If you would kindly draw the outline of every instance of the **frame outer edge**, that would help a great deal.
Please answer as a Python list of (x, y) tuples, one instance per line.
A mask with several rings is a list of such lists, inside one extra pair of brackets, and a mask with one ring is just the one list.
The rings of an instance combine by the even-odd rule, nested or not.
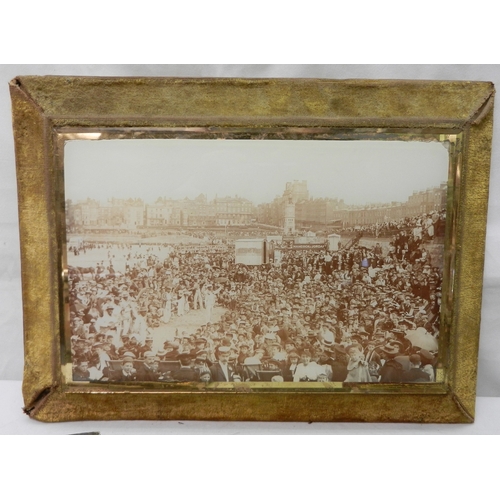
[(91, 420), (183, 420), (317, 422), (389, 422), (398, 423), (407, 422), (430, 423), (471, 423), (470, 417), (458, 408), (452, 394), (400, 394), (372, 395), (357, 393), (344, 394), (320, 393), (252, 393), (234, 392), (210, 394), (206, 393), (179, 393), (149, 394), (145, 392), (121, 392), (112, 394), (95, 392), (65, 393), (63, 388), (59, 387), (31, 414), (37, 420), (48, 422)]
[(368, 79), (344, 80), (265, 78), (259, 79), (229, 78), (162, 78), (140, 77), (134, 78), (50, 76), (23, 76), (19, 78), (23, 88), (44, 110), (47, 117), (66, 117), (69, 125), (74, 125), (80, 120), (99, 122), (99, 118), (110, 117), (116, 126), (126, 126), (132, 119), (139, 120), (138, 126), (147, 126), (139, 121), (155, 115), (160, 119), (190, 117), (196, 118), (197, 124), (210, 123), (221, 117), (243, 123), (259, 120), (274, 122), (276, 117), (281, 117), (281, 121), (295, 123), (298, 117), (312, 124), (331, 119), (338, 126), (359, 120), (361, 128), (366, 121), (390, 126), (395, 117), (402, 126), (418, 126), (417, 121), (450, 125), (449, 120), (465, 124), (487, 99), (493, 86), (488, 82), (395, 80), (372, 80)]
[(54, 334), (57, 330), (54, 320), (54, 302), (57, 298), (54, 282), (51, 251), (55, 234), (50, 234), (50, 218), (53, 211), (49, 210), (48, 198), (50, 190), (46, 173), (46, 123), (40, 108), (24, 93), (15, 79), (10, 85), (12, 104), (12, 117), (15, 142), (16, 170), (18, 189), (18, 201), (21, 253), (25, 364), (22, 389), (26, 413), (30, 414), (40, 398), (44, 398), (55, 382), (54, 371), (55, 362), (54, 355)]
[(463, 187), (460, 198), (459, 228), (461, 233), (459, 238), (458, 287), (455, 304), (456, 324), (456, 332), (453, 350), (452, 388), (457, 406), (474, 420), (476, 398), (477, 366), (479, 350), (479, 334), (480, 328), (486, 229), (486, 216), (488, 207), (489, 181), (491, 157), (491, 142), (493, 127), (493, 92), (488, 103), (488, 112), (478, 120), (473, 121), (467, 132), (468, 137), (465, 166), (463, 173)]
[[(447, 394), (435, 395), (294, 394), (220, 393), (216, 394), (176, 393), (159, 394), (155, 393), (65, 393), (60, 384), (58, 301), (58, 237), (56, 231), (55, 184), (51, 129), (55, 119), (42, 104), (52, 105), (43, 86), (57, 87), (63, 80), (52, 77), (22, 77), (10, 83), (12, 100), (18, 186), (25, 341), (25, 365), (23, 392), (27, 413), (38, 420), (50, 422), (89, 419), (168, 419), (320, 421), (472, 422), (474, 413), (482, 280), (484, 256), (492, 125), (492, 111), (483, 107), (493, 91), (492, 85), (481, 82), (462, 96), (460, 85), (444, 82), (433, 84), (434, 90), (460, 89), (456, 95), (447, 94), (451, 111), (463, 97), (477, 118), (460, 116), (470, 143), (466, 154), (459, 220), (455, 332), (460, 331), (451, 345), (450, 390)], [(60, 106), (72, 105), (77, 112), (71, 119), (77, 126), (90, 127), (97, 117), (88, 118), (82, 113), (86, 108), (86, 95), (77, 92), (78, 100), (64, 100), (66, 88), (59, 88)], [(409, 118), (398, 114), (388, 88), (384, 88), (384, 98), (391, 115), (404, 127)], [(426, 105), (419, 103), (416, 107), (424, 114), (416, 116), (416, 125), (432, 123), (436, 127), (443, 123), (443, 118), (425, 115)], [(352, 120), (365, 104), (358, 105), (356, 99), (357, 91), (350, 88), (351, 106), (345, 120)], [(125, 79), (113, 82), (115, 95), (125, 99), (122, 88), (133, 83)], [(336, 122), (327, 108), (312, 114)], [(110, 119), (117, 126), (131, 126), (121, 115)], [(291, 102), (293, 111), (304, 112), (299, 99), (294, 97)], [(264, 99), (258, 104), (251, 103), (255, 114), (268, 101)], [(360, 127), (371, 125), (371, 118), (361, 117)], [(138, 113), (134, 119), (149, 121), (148, 114)], [(153, 102), (154, 90), (149, 88), (148, 103)], [(88, 83), (100, 86), (100, 79), (89, 79)], [(321, 103), (327, 96), (318, 94), (315, 98)], [(394, 398), (399, 398), (402, 406), (395, 408)], [(383, 87), (373, 82), (362, 82), (368, 86)], [(425, 90), (426, 85), (414, 84), (417, 89)], [(139, 79), (132, 84), (139, 86), (145, 82)], [(209, 114), (206, 119), (212, 122), (215, 117)], [(386, 117), (379, 115), (376, 120), (384, 121)], [(176, 108), (177, 117), (185, 116)], [(104, 109), (100, 116), (109, 116)], [(272, 87), (278, 82), (268, 82)], [(235, 88), (235, 95), (242, 91)]]

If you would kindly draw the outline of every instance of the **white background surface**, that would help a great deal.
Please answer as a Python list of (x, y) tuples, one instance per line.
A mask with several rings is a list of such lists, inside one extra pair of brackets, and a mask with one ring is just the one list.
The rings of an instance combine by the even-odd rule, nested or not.
[[(499, 125), (495, 124), (478, 392), (498, 397), (478, 397), (476, 423), (470, 426), (438, 425), (227, 423), (125, 422), (44, 424), (32, 421), (21, 413), (20, 382), (10, 381), (0, 383), (0, 434), (30, 434), (0, 437), (0, 496), (7, 498), (43, 497), (79, 500), (97, 496), (124, 499), (179, 494), (185, 497), (254, 499), (259, 498), (334, 498), (339, 497), (377, 499), (397, 495), (406, 499), (491, 497), (498, 489), (497, 454), (499, 428), (499, 341), (496, 335), (500, 286), (498, 259), (499, 221)], [(403, 4), (400, 0), (333, 2), (314, 0), (304, 3), (262, 0), (238, 3), (227, 0), (125, 4), (117, 1), (73, 3), (61, 0), (47, 0), (37, 3), (3, 2), (0, 62), (87, 62), (144, 63), (244, 62), (427, 63), (419, 66), (362, 65), (262, 66), (94, 66), (0, 66), (0, 378), (18, 379), (22, 371), (22, 325), (15, 176), (7, 80), (20, 74), (127, 75), (451, 79), (491, 80), (500, 88), (500, 66), (455, 65), (464, 62), (498, 62), (498, 17), (490, 0), (476, 0), (465, 5), (429, 0)], [(84, 430), (101, 431), (104, 436), (83, 438), (55, 436)], [(491, 434), (487, 436), (440, 437), (435, 434)], [(106, 436), (110, 434), (143, 434), (138, 436)], [(411, 435), (396, 435), (403, 429)]]
[(289, 422), (285, 423), (269, 422), (214, 422), (192, 421), (90, 421), (53, 423), (49, 424), (36, 421), (27, 417), (19, 418), (20, 412), (23, 405), (20, 381), (0, 381), (0, 390), (3, 400), (0, 416), (0, 434), (11, 434), (34, 435), (40, 434), (65, 435), (81, 433), (98, 432), (104, 436), (119, 435), (156, 435), (160, 434), (191, 435), (209, 434), (228, 435), (265, 435), (269, 436), (290, 434), (333, 435), (355, 434), (360, 435), (411, 435), (421, 433), (428, 435), (471, 435), (500, 434), (500, 418), (491, 418), (491, 415), (500, 415), (500, 398), (477, 398), (476, 419), (474, 424), (393, 424), (380, 423), (376, 424), (354, 423), (315, 423)]
[[(16, 76), (29, 74), (44, 75), (54, 74), (120, 76), (187, 76), (191, 77), (208, 76), (271, 77), (417, 79), (472, 80), (492, 81), (500, 89), (500, 66), (496, 65), (262, 65), (19, 65), (2, 65), (0, 71), (0, 309), (0, 380), (16, 381), (22, 379), (23, 359), (21, 293), (17, 210), (17, 194), (13, 140), (10, 115), (10, 100), (8, 90), (8, 81)], [(496, 332), (500, 313), (498, 302), (500, 295), (500, 258), (498, 250), (500, 241), (500, 147), (500, 122), (497, 118), (499, 110), (498, 104), (495, 110), (495, 123), (488, 222), (478, 380), (477, 395), (485, 398), (500, 397), (500, 338)], [(263, 432), (284, 433), (314, 432), (307, 428), (282, 424), (230, 424), (201, 423), (183, 428), (206, 433), (244, 432), (259, 429)], [(147, 424), (137, 427), (137, 423), (131, 424), (107, 424), (106, 428), (111, 433), (134, 429), (141, 433), (147, 433), (147, 429), (154, 429), (159, 432), (179, 432), (177, 427), (170, 424)], [(479, 427), (482, 433), (497, 433), (498, 409), (496, 403), (478, 405), (478, 418), (483, 418), (481, 411), (487, 411), (492, 424), (489, 428), (486, 418)], [(11, 423), (5, 429), (5, 433), (26, 432), (44, 432), (45, 426), (37, 424), (30, 428)], [(355, 432), (376, 431), (377, 427), (367, 423), (364, 427), (357, 427)], [(2, 385), (0, 391), (15, 391), (16, 386)], [(395, 426), (384, 426), (385, 432), (399, 432)], [(63, 434), (65, 428), (50, 426), (50, 433), (54, 429)], [(28, 418), (19, 414), (20, 421)], [(0, 412), (4, 412), (6, 407), (2, 404)], [(340, 425), (334, 425), (334, 429), (342, 429)]]

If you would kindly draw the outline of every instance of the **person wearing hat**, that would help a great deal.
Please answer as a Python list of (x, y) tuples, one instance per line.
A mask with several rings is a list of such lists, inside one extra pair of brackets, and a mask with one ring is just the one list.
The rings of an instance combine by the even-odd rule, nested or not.
[(200, 309), (204, 309), (203, 302), (202, 294), (200, 285), (198, 281), (195, 281), (192, 291), (193, 291), (193, 307), (195, 310), (199, 308)]
[(130, 357), (123, 357), (122, 362), (121, 369), (119, 370), (110, 371), (109, 377), (109, 381), (114, 382), (130, 382), (137, 381), (137, 375), (136, 371), (134, 367), (134, 359)]
[(200, 382), (209, 383), (213, 380), (212, 379), (210, 370), (204, 370), (200, 372), (199, 373), (199, 380)]
[(203, 336), (200, 335), (198, 336), (194, 339), (194, 344), (195, 348), (197, 351), (205, 349), (208, 347), (208, 341), (207, 337)]
[(181, 336), (180, 338), (179, 353), (191, 353), (191, 352), (194, 348), (194, 344), (192, 336), (185, 331), (183, 331)]
[(108, 345), (103, 342), (97, 342), (92, 347), (93, 356), (89, 364), (91, 373), (91, 378), (94, 380), (98, 380), (102, 378), (104, 374), (104, 370), (106, 369), (111, 358), (108, 353), (106, 347)]
[(124, 352), (126, 352), (130, 350), (130, 336), (128, 335), (122, 335), (121, 340), (123, 344), (117, 351), (117, 354), (120, 358), (124, 356)]
[(164, 355), (164, 360), (166, 361), (177, 360), (179, 353), (179, 342), (167, 341), (164, 344), (164, 349), (166, 352)]
[(298, 365), (300, 357), (297, 351), (291, 351), (288, 353), (288, 357), (285, 368), (283, 370), (283, 375), (284, 381), (291, 382), (293, 381), (293, 378)]
[(173, 295), (170, 287), (163, 291), (162, 296), (162, 311), (161, 322), (165, 324), (169, 323), (172, 317), (172, 305)]
[(141, 306), (138, 310), (137, 314), (133, 312), (133, 316), (134, 316), (132, 324), (130, 328), (131, 334), (135, 334), (142, 343), (147, 335), (148, 326), (147, 323), (147, 307)]
[(96, 330), (101, 333), (108, 333), (108, 332), (114, 336), (114, 345), (121, 345), (120, 340), (118, 334), (118, 326), (120, 325), (120, 321), (115, 311), (115, 307), (110, 303), (108, 303), (105, 309), (103, 316), (98, 319), (95, 324)]
[(230, 352), (230, 347), (224, 346), (220, 346), (217, 350), (217, 356), (218, 360), (210, 367), (210, 369), (212, 376), (212, 380), (215, 382), (228, 382), (233, 381), (234, 372), (234, 368), (229, 364)]
[(119, 303), (120, 313), (120, 318), (121, 328), (120, 335), (128, 334), (132, 325), (133, 317), (132, 305), (130, 301), (130, 297), (128, 292), (123, 292), (121, 295), (121, 299)]
[(276, 343), (280, 340), (279, 339), (275, 333), (271, 332), (267, 332), (264, 336), (263, 341), (264, 339), (264, 343), (263, 347), (265, 348), (268, 355), (271, 355), (271, 348), (272, 344)]
[(127, 351), (131, 351), (138, 359), (139, 357), (139, 351), (141, 348), (141, 346), (136, 335), (131, 335), (129, 342), (127, 346)]
[(153, 350), (153, 342), (154, 340), (152, 336), (148, 336), (145, 340), (144, 345), (139, 348), (138, 351), (138, 358), (143, 359), (146, 352), (154, 351)]
[(262, 332), (262, 317), (259, 315), (255, 315), (252, 321), (252, 325), (251, 327), (254, 338), (255, 336), (256, 335), (260, 335)]
[(225, 345), (232, 347), (236, 344), (236, 340), (235, 336), (234, 329), (230, 328), (224, 332), (224, 336), (223, 340)]
[[(72, 338), (72, 354), (75, 359), (80, 359), (80, 360), (84, 359), (89, 362), (93, 359), (93, 354), (90, 348), (90, 341), (83, 338)], [(73, 347), (74, 344), (74, 349)]]
[(334, 333), (330, 330), (330, 326), (333, 324), (324, 322), (320, 327), (319, 332), (319, 338), (321, 339), (322, 343), (328, 346), (328, 347), (332, 346), (335, 341), (335, 337)]
[(193, 368), (200, 374), (200, 373), (205, 371), (209, 371), (212, 364), (213, 363), (208, 360), (208, 355), (206, 351), (198, 351), (194, 358), (194, 364)]
[(403, 365), (394, 359), (400, 354), (400, 344), (393, 341), (389, 341), (380, 349), (382, 356), (382, 358), (386, 360), (384, 364), (379, 371), (380, 376), (379, 383), (401, 383), (403, 371)]
[(116, 347), (113, 342), (114, 340), (114, 335), (108, 333), (103, 341), (106, 345), (107, 343), (107, 347), (106, 349), (109, 355), (112, 360), (115, 360), (119, 358), (118, 353)]
[(207, 284), (203, 291), (206, 313), (206, 318), (207, 322), (211, 322), (212, 318), (213, 310), (216, 304), (217, 294), (221, 291), (222, 287), (218, 288), (218, 290), (214, 291), (211, 284)]
[(250, 353), (250, 348), (248, 344), (246, 343), (242, 343), (240, 344), (239, 345), (239, 351), (238, 355), (237, 362), (239, 365), (243, 365), (246, 358), (248, 358)]
[(156, 352), (156, 356), (160, 362), (165, 360), (165, 356), (167, 353), (165, 349), (161, 349)]
[(365, 359), (362, 348), (359, 344), (352, 344), (345, 349), (349, 357), (347, 368), (348, 372), (345, 382), (371, 382), (372, 380), (368, 368), (368, 364)]
[(266, 352), (264, 348), (262, 347), (257, 347), (254, 352), (253, 356), (249, 356), (249, 357), (245, 359), (244, 363), (247, 364), (260, 365), (262, 362), (263, 357), (264, 357)]
[(341, 345), (334, 344), (332, 348), (325, 348), (325, 352), (328, 356), (328, 360), (325, 362), (330, 366), (332, 371), (331, 376), (331, 380), (334, 382), (344, 382), (346, 378), (348, 373), (347, 366), (348, 362), (348, 358), (344, 347)]
[(435, 366), (438, 359), (428, 351), (421, 348), (418, 353), (420, 356), (422, 364), (421, 367), (425, 372), (429, 374), (430, 378), (430, 382), (435, 382)]
[(72, 322), (71, 328), (73, 335), (80, 337), (85, 337), (87, 332), (86, 329), (83, 319), (83, 313), (82, 316), (76, 316)]
[(96, 319), (92, 318), (89, 323), (88, 328), (88, 332), (91, 333), (96, 334), (97, 332), (96, 325), (95, 327)]
[(74, 364), (73, 373), (73, 381), (89, 381), (90, 379), (89, 363), (87, 359), (84, 358), (75, 360)]
[(158, 380), (160, 375), (161, 375), (158, 371), (158, 360), (155, 355), (152, 351), (147, 351), (143, 353), (144, 361), (139, 366), (137, 370), (137, 380), (150, 382)]
[(379, 354), (375, 348), (377, 344), (373, 341), (369, 341), (366, 345), (365, 352), (364, 350), (365, 360), (367, 361), (370, 374), (372, 382), (378, 382), (379, 376), (379, 371), (382, 366), (382, 361)]
[(243, 380), (248, 381), (256, 381), (260, 379), (256, 371), (260, 370), (263, 363), (263, 358), (265, 353), (263, 349), (256, 349), (254, 356), (246, 357), (241, 367), (241, 371)]
[(105, 342), (106, 336), (106, 334), (104, 333), (97, 333), (95, 337), (95, 343), (101, 343)]
[(280, 362), (285, 361), (287, 358), (287, 354), (283, 351), (280, 343), (279, 342), (275, 342), (270, 345), (270, 354), (271, 358)]
[(237, 340), (237, 344), (238, 346), (242, 344), (243, 343), (247, 343), (248, 339), (248, 338), (243, 328), (239, 327), (241, 328), (238, 328)]
[(172, 373), (172, 377), (175, 381), (182, 382), (191, 382), (199, 380), (199, 372), (191, 366), (192, 362), (192, 356), (188, 353), (182, 353), (177, 357), (181, 364), (180, 368)]
[(289, 355), (291, 352), (296, 350), (296, 346), (293, 340), (291, 339), (289, 339), (285, 341), (284, 349), (287, 356), (289, 356)]
[(298, 382), (317, 381), (318, 375), (322, 369), (316, 362), (312, 361), (312, 354), (310, 350), (305, 349), (302, 353), (301, 360), (296, 369), (293, 378), (293, 382)]
[(410, 366), (409, 370), (403, 372), (402, 377), (402, 382), (421, 383), (426, 382), (430, 382), (431, 378), (429, 374), (422, 369), (422, 362), (420, 354), (411, 354), (409, 357)]
[(281, 362), (277, 360), (272, 358), (268, 359), (263, 359), (263, 363), (266, 371), (279, 371), (281, 375), (282, 371), (282, 364)]

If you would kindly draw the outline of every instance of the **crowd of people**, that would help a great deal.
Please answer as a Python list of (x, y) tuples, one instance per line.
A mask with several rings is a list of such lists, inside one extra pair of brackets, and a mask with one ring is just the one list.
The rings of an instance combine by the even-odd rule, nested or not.
[[(442, 272), (426, 247), (427, 240), (416, 225), (398, 232), (387, 245), (363, 246), (359, 244), (338, 251), (287, 249), (274, 263), (255, 266), (235, 264), (233, 247), (200, 245), (197, 250), (179, 245), (106, 245), (109, 261), (96, 262), (93, 273), (69, 273), (71, 348), (74, 381), (201, 382), (343, 382), (390, 383), (435, 381), (439, 338)], [(202, 322), (193, 329), (176, 329), (165, 342), (158, 346), (158, 334), (177, 318), (191, 313), (201, 309)], [(123, 272), (115, 272), (115, 261), (123, 257)], [(89, 256), (99, 245), (85, 249)]]
[(446, 210), (437, 211), (437, 210), (411, 217), (407, 217), (396, 220), (390, 220), (383, 222), (364, 225), (357, 225), (352, 227), (344, 228), (341, 232), (345, 233), (361, 231), (365, 236), (384, 237), (389, 237), (401, 231), (411, 232), (415, 237), (419, 237), (424, 241), (432, 241), (437, 236), (443, 237), (445, 232)]

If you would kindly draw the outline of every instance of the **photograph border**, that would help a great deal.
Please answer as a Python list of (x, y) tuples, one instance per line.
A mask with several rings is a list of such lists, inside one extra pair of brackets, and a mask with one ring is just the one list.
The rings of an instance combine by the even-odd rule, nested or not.
[[(347, 80), (123, 78), (63, 77), (29, 77), (19, 77), (10, 82), (17, 167), (23, 291), (25, 361), (23, 392), (26, 414), (41, 421), (139, 419), (427, 422), (473, 422), (474, 414), (492, 127), (494, 85), (486, 82)], [(456, 159), (457, 173), (453, 196), (453, 229), (446, 244), (455, 249), (453, 259), (449, 259), (452, 279), (451, 320), (447, 368), (436, 384), (426, 387), (404, 384), (385, 385), (374, 392), (361, 383), (340, 392), (312, 386), (308, 390), (272, 391), (243, 384), (218, 384), (214, 390), (180, 384), (166, 388), (147, 383), (130, 386), (88, 384), (70, 385), (61, 371), (61, 339), (64, 328), (61, 262), (64, 238), (59, 223), (65, 207), (61, 195), (61, 134), (107, 132), (125, 138), (137, 135), (155, 137), (155, 132), (188, 127), (216, 129), (222, 134), (230, 129), (287, 130), (291, 138), (295, 129), (307, 127), (362, 132), (419, 131), (423, 134), (447, 134), (460, 136), (462, 144)]]

